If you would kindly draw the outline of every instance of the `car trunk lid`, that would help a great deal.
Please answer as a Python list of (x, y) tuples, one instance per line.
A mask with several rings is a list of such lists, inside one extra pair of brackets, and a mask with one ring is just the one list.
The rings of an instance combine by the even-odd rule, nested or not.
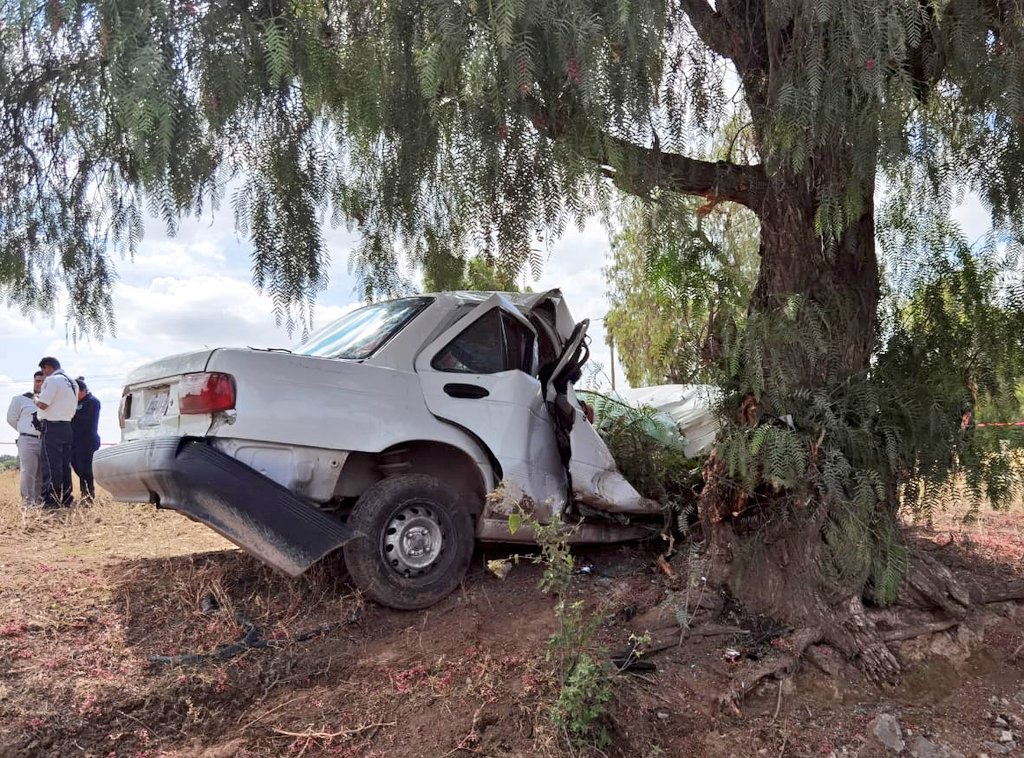
[(212, 414), (180, 414), (179, 397), (183, 376), (204, 371), (214, 350), (203, 350), (170, 356), (141, 366), (133, 371), (128, 377), (123, 391), (119, 412), (123, 432), (121, 437), (124, 441), (161, 436), (203, 436), (209, 428), (212, 418)]

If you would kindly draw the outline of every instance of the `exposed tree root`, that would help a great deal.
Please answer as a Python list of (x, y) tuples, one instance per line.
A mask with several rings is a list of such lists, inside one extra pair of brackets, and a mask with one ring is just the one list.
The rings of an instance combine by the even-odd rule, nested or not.
[(705, 624), (700, 626), (691, 628), (684, 631), (683, 638), (694, 637), (703, 637), (718, 636), (732, 634), (748, 634), (749, 631), (736, 626), (713, 624)]
[(682, 644), (686, 639), (704, 637), (747, 634), (748, 630), (739, 627), (714, 624), (705, 624), (693, 628), (680, 630), (679, 626), (669, 627), (663, 627), (657, 630), (650, 631), (651, 635), (650, 642), (644, 645), (641, 652), (645, 657)]
[(975, 602), (979, 604), (988, 604), (1012, 600), (1024, 600), (1024, 581), (1011, 582), (999, 587), (981, 591), (977, 595)]
[(885, 642), (892, 642), (909, 640), (926, 634), (935, 633), (948, 630), (959, 625), (961, 620), (948, 620), (946, 621), (938, 621), (915, 626), (892, 630), (884, 633), (882, 637)]
[[(972, 610), (989, 603), (1024, 599), (1024, 581), (1014, 581), (998, 587), (977, 587), (972, 576), (955, 574), (934, 555), (916, 550), (895, 602), (885, 610), (867, 610), (863, 602), (869, 575), (837, 572), (834, 557), (822, 536), (824, 505), (815, 510), (800, 511), (790, 503), (783, 503), (792, 519), (769, 522), (756, 531), (735, 520), (724, 517), (722, 509), (732, 504), (728, 494), (705, 489), (700, 505), (706, 542), (704, 575), (725, 587), (746, 613), (762, 615), (798, 630), (772, 644), (778, 647), (780, 642), (790, 647), (772, 660), (744, 667), (718, 701), (738, 713), (738, 703), (763, 679), (791, 672), (811, 645), (823, 643), (839, 654), (828, 656), (826, 646), (807, 653), (809, 659), (828, 673), (837, 674), (844, 659), (858, 668), (869, 680), (883, 685), (897, 682), (903, 670), (892, 644), (949, 630), (963, 623)], [(659, 620), (667, 620), (665, 611), (660, 611), (656, 614)]]
[[(832, 645), (848, 659), (854, 661), (874, 682), (885, 683), (895, 681), (901, 666), (887, 645), (953, 629), (963, 623), (963, 618), (937, 620), (884, 631), (878, 629), (865, 611), (859, 598), (852, 598), (845, 603), (849, 616), (833, 629), (824, 631), (818, 627), (801, 629), (773, 644), (783, 652), (771, 660), (746, 667), (735, 676), (728, 690), (718, 698), (718, 703), (740, 716), (739, 703), (763, 680), (771, 676), (781, 677), (792, 673), (802, 655), (823, 671), (834, 676), (840, 672), (840, 661), (828, 652)], [(984, 593), (989, 602), (1024, 599), (1024, 582), (1018, 582)], [(1014, 657), (1024, 650), (1023, 645), (1014, 653)], [(846, 650), (855, 651), (851, 656)]]
[(821, 628), (806, 628), (794, 632), (787, 637), (778, 639), (777, 647), (785, 649), (784, 653), (770, 660), (746, 668), (735, 676), (728, 690), (717, 699), (720, 706), (727, 707), (738, 716), (742, 715), (737, 704), (764, 679), (771, 676), (779, 676), (792, 673), (806, 649), (810, 646), (822, 640), (824, 633)]
[(963, 618), (972, 604), (972, 598), (966, 586), (956, 578), (948, 568), (933, 557), (922, 552), (916, 552), (909, 572), (898, 596), (898, 604), (903, 606), (928, 610), (940, 609), (944, 615), (954, 618)]
[(809, 661), (823, 672), (833, 677), (838, 676), (841, 669), (841, 660), (834, 650), (830, 646), (824, 645), (811, 645), (806, 652), (806, 656)]
[(854, 661), (869, 679), (877, 683), (891, 683), (897, 680), (901, 672), (901, 665), (887, 645), (885, 640), (874, 622), (867, 614), (859, 596), (851, 596), (838, 607), (839, 616), (826, 634), (826, 641), (841, 652), (849, 660)]
[[(801, 657), (806, 655), (807, 659), (823, 671), (833, 676), (839, 674), (840, 662), (829, 651), (829, 645), (817, 644), (830, 638), (820, 627), (802, 629), (776, 641), (775, 646), (784, 652), (772, 659), (749, 666), (737, 673), (727, 691), (718, 697), (718, 704), (741, 716), (738, 705), (760, 682), (769, 677), (782, 677), (793, 673)], [(854, 625), (852, 631), (846, 624), (851, 640), (858, 645), (861, 667), (865, 672), (880, 672), (875, 681), (886, 681), (885, 677), (893, 675), (901, 667), (885, 643), (906, 640), (947, 630), (962, 623), (955, 619), (939, 621), (882, 632), (877, 630), (864, 613), (859, 600), (851, 603), (851, 619)], [(866, 621), (868, 626), (859, 626)]]

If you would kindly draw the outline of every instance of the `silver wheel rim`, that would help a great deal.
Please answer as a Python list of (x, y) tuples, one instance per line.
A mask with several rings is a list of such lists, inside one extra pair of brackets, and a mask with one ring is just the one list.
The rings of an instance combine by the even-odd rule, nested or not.
[(444, 536), (438, 516), (434, 508), (421, 504), (403, 507), (394, 513), (384, 530), (381, 546), (382, 558), (395, 572), (404, 577), (412, 577), (421, 575), (429, 571), (436, 563), (444, 548)]

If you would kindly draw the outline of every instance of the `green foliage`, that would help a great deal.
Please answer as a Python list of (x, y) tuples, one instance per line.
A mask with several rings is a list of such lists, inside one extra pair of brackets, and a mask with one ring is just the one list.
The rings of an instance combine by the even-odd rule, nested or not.
[[(612, 262), (605, 270), (610, 306), (605, 322), (608, 335), (617, 343), (628, 381), (634, 386), (664, 383), (704, 383), (715, 374), (709, 370), (708, 355), (714, 352), (723, 332), (744, 319), (757, 274), (760, 223), (752, 212), (736, 204), (655, 191), (646, 201), (623, 201), (618, 228), (612, 239)], [(749, 140), (737, 140), (744, 125), (730, 124), (712, 157), (730, 158), (738, 143), (748, 157), (753, 157)]]
[(643, 496), (680, 509), (693, 506), (701, 485), (701, 462), (686, 457), (677, 427), (672, 419), (659, 414), (653, 408), (635, 408), (610, 397), (592, 392), (579, 391), (579, 396), (591, 405), (594, 411), (594, 425), (614, 458), (621, 473)]
[(998, 508), (1018, 500), (1024, 492), (1024, 464), (1017, 453), (1022, 444), (1017, 429), (977, 428), (975, 422), (1020, 419), (1020, 383), (1024, 375), (1024, 287), (1019, 276), (1019, 252), (1015, 246), (987, 241), (979, 250), (971, 250), (955, 227), (945, 228), (944, 244), (928, 268), (917, 277), (909, 295), (894, 294), (890, 301), (886, 347), (879, 355), (874, 374), (884, 396), (899, 398), (891, 433), (905, 448), (899, 452), (906, 474), (901, 481), (905, 502), (919, 514), (930, 514), (950, 479), (963, 477), (970, 493), (978, 500), (986, 499)]
[(878, 605), (886, 605), (895, 601), (898, 591), (909, 568), (909, 550), (902, 543), (894, 523), (888, 520), (877, 525), (871, 554), (868, 592)]
[(513, 535), (521, 528), (526, 527), (532, 531), (534, 539), (542, 552), (532, 560), (543, 565), (544, 569), (540, 587), (543, 592), (562, 596), (569, 590), (572, 580), (575, 563), (567, 542), (572, 529), (564, 524), (556, 517), (546, 522), (542, 522), (518, 508), (509, 515), (509, 530)]
[[(721, 412), (729, 422), (716, 450), (730, 484), (755, 501), (785, 495), (797, 506), (820, 502), (826, 508), (823, 529), (828, 558), (821, 567), (821, 579), (827, 588), (865, 587), (876, 603), (892, 602), (909, 562), (892, 516), (900, 505), (916, 516), (929, 513), (951, 480), (962, 478), (975, 501), (986, 500), (1001, 508), (1024, 494), (1024, 462), (999, 431), (974, 428), (974, 411), (978, 406), (993, 414), (1004, 408), (1015, 408), (1017, 383), (1024, 374), (1024, 299), (1019, 297), (1020, 280), (1003, 276), (1007, 260), (993, 248), (974, 252), (960, 244), (931, 266), (927, 277), (915, 280), (908, 295), (893, 291), (886, 306), (889, 317), (872, 366), (858, 375), (844, 376), (830, 367), (838, 357), (818, 306), (795, 299), (780, 311), (753, 313), (728, 346), (723, 363), (727, 396)], [(795, 387), (786, 368), (802, 361), (805, 375), (823, 377), (819, 387)]]
[(521, 291), (515, 280), (502, 273), (495, 264), (481, 255), (471, 257), (468, 261), (457, 255), (450, 254), (428, 257), (423, 261), (424, 275), (423, 292), (457, 291), (461, 290), (478, 291), (517, 292)]
[[(398, 257), (424, 263), (438, 256), (483, 254), (507, 280), (540, 269), (545, 247), (569, 225), (614, 206), (612, 184), (642, 198), (664, 192), (728, 194), (727, 179), (696, 182), (685, 157), (699, 154), (721, 127), (741, 119), (752, 146), (750, 156), (726, 151), (720, 168), (755, 164), (731, 193), (753, 192), (749, 178), (781, 192), (805, 173), (818, 231), (828, 236), (845, 227), (869, 205), (878, 170), (907, 191), (947, 197), (960, 183), (979, 192), (991, 212), (994, 226), (1020, 237), (1022, 224), (1024, 53), (1018, 41), (1021, 12), (1017, 5), (976, 0), (785, 0), (729, 5), (706, 18), (707, 4), (573, 0), (353, 3), (343, 0), (248, 3), (231, 0), (0, 0), (0, 150), (5, 168), (0, 189), (0, 285), (4, 299), (27, 310), (53, 311), (63, 290), (69, 293), (69, 312), (86, 330), (112, 330), (111, 298), (115, 258), (138, 250), (146, 211), (174, 230), (179, 218), (219, 204), (227, 185), (239, 228), (253, 244), (254, 281), (270, 291), (282, 319), (299, 318), (323, 285), (328, 256), (319, 228), (325, 218), (357, 228), (362, 239), (350, 260), (368, 298), (408, 288)], [(733, 72), (743, 85), (734, 98), (724, 87)]]
[(701, 203), (697, 200), (659, 193), (648, 203), (627, 203), (623, 227), (612, 240), (613, 261), (606, 271), (611, 306), (605, 320), (608, 332), (616, 341), (631, 385), (665, 383), (700, 383), (709, 377), (705, 355), (718, 339), (721, 331), (743, 319), (756, 276), (758, 224), (752, 213), (730, 203), (719, 204), (701, 217)]
[(606, 670), (586, 652), (578, 657), (562, 687), (552, 712), (552, 719), (555, 725), (565, 730), (572, 738), (592, 741), (600, 748), (611, 742), (607, 731), (598, 725), (606, 711), (612, 693)]

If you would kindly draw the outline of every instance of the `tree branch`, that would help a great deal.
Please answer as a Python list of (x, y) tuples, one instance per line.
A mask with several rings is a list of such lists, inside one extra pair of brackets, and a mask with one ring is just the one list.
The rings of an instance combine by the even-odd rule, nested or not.
[(907, 640), (928, 634), (941, 632), (952, 628), (960, 624), (961, 620), (952, 620), (936, 621), (915, 626), (892, 630), (881, 633), (882, 639), (886, 642), (894, 642)]
[(711, 7), (707, 0), (681, 0), (680, 4), (701, 41), (717, 54), (732, 59), (734, 52), (730, 38), (730, 34), (728, 26), (720, 13)]
[(655, 188), (685, 194), (705, 196), (712, 203), (724, 200), (740, 203), (759, 213), (768, 188), (767, 176), (761, 164), (738, 164), (726, 161), (712, 162), (661, 151), (656, 138), (654, 146), (649, 148), (589, 127), (577, 117), (572, 102), (565, 99), (557, 100), (555, 107), (546, 107), (538, 98), (526, 98), (524, 102), (527, 114), (537, 131), (550, 139), (567, 141), (582, 156), (596, 164), (601, 173), (614, 181), (621, 190), (643, 197)]
[[(642, 195), (654, 187), (684, 194), (708, 196), (709, 200), (727, 200), (739, 203), (758, 211), (767, 188), (767, 178), (760, 164), (745, 165), (722, 161), (713, 162), (696, 159), (674, 153), (663, 152), (656, 147), (646, 148), (619, 138), (606, 136), (604, 140), (609, 146), (601, 157), (602, 170), (622, 189), (633, 194)], [(618, 153), (621, 158), (621, 167), (614, 166), (609, 170), (604, 168), (609, 165), (608, 152)]]
[(822, 629), (816, 627), (796, 630), (790, 635), (780, 639), (783, 653), (778, 656), (751, 666), (747, 666), (734, 677), (727, 691), (718, 698), (718, 703), (722, 706), (730, 708), (734, 714), (741, 715), (737, 704), (763, 679), (770, 676), (780, 676), (792, 674), (800, 658), (809, 647), (823, 639), (824, 635)]
[(1011, 600), (1024, 600), (1024, 581), (1016, 581), (1000, 586), (987, 589), (980, 593), (979, 599), (981, 603), (987, 604)]

